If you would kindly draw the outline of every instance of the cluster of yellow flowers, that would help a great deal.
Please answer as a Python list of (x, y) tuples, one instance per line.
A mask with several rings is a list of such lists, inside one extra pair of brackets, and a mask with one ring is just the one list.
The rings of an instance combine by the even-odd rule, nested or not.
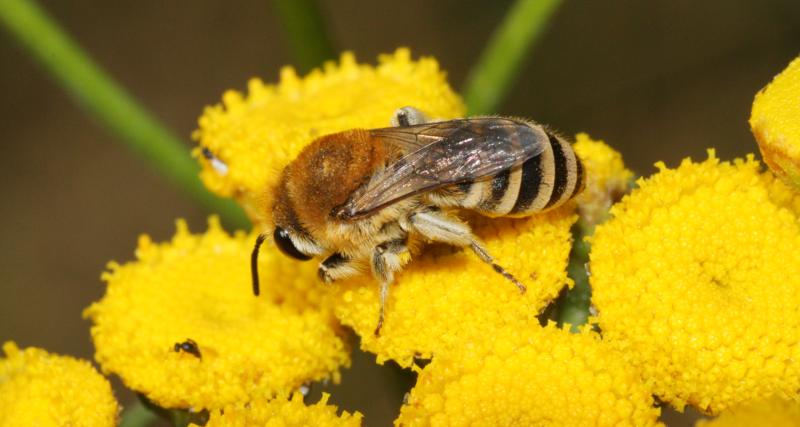
[[(585, 167), (588, 185), (576, 202), (526, 219), (491, 219), (464, 215), (492, 254), (529, 288), (524, 296), (472, 253), (435, 247), (422, 252), (394, 282), (381, 335), (374, 336), (379, 287), (367, 276), (324, 287), (318, 283), (315, 264), (291, 261), (267, 242), (258, 261), (263, 294), (257, 299), (250, 294), (249, 257), (257, 233), (271, 227), (268, 213), (279, 172), (306, 145), (320, 135), (348, 129), (386, 127), (395, 108), (412, 105), (431, 117), (446, 119), (465, 116), (464, 107), (433, 58), (413, 59), (406, 48), (392, 54), (380, 56), (378, 66), (358, 64), (350, 53), (301, 78), (287, 66), (276, 86), (252, 79), (246, 93), (226, 92), (222, 104), (206, 108), (194, 137), (200, 143), (194, 154), (202, 166), (201, 179), (212, 192), (238, 200), (256, 225), (250, 232), (225, 233), (213, 216), (205, 234), (191, 234), (182, 220), (171, 242), (157, 243), (142, 235), (132, 262), (108, 265), (106, 296), (86, 309), (101, 371), (118, 375), (127, 386), (161, 408), (208, 412), (208, 426), (283, 425), (361, 425), (361, 414), (338, 413), (325, 394), (317, 404), (307, 406), (298, 392), (310, 381), (340, 381), (340, 369), (349, 366), (348, 328), (360, 336), (361, 348), (416, 372), (419, 376), (395, 423), (399, 425), (659, 425), (660, 410), (655, 398), (680, 410), (688, 403), (706, 414), (724, 414), (702, 425), (737, 425), (765, 414), (783, 423), (797, 422), (800, 393), (800, 233), (800, 195), (752, 158), (719, 161), (712, 150), (704, 163), (686, 160), (673, 170), (659, 162), (657, 174), (637, 181), (638, 188), (629, 193), (633, 176), (616, 151), (582, 133), (574, 147)], [(62, 424), (114, 425), (118, 410), (107, 382), (86, 363), (6, 344), (7, 358), (0, 360), (0, 414), (34, 413)], [(767, 159), (781, 179), (796, 180), (791, 164), (799, 160), (800, 62), (796, 62), (755, 100), (751, 122)], [(538, 316), (572, 282), (566, 273), (577, 219), (586, 231), (597, 228), (591, 242), (592, 324), (573, 334)], [(50, 405), (53, 390), (71, 395), (62, 406)], [(432, 360), (421, 369), (414, 359)]]

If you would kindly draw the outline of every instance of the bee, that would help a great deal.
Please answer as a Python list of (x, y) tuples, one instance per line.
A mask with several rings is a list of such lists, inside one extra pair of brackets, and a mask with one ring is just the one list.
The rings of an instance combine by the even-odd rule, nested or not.
[[(489, 217), (524, 217), (559, 206), (577, 195), (584, 187), (584, 168), (569, 143), (541, 125), (522, 119), (499, 117), (479, 117), (429, 122), (424, 114), (411, 106), (395, 111), (388, 128), (350, 130), (320, 137), (307, 146), (283, 170), (275, 192), (271, 213), (274, 222), (273, 241), (283, 253), (298, 260), (321, 257), (317, 275), (326, 283), (369, 272), (380, 284), (380, 299), (376, 337), (384, 322), (386, 301), (395, 275), (404, 265), (421, 242), (432, 241), (469, 249), (524, 293), (525, 286), (496, 262), (468, 225), (454, 215), (459, 210), (470, 210)], [(259, 293), (257, 265), (258, 251), (268, 234), (260, 234), (250, 257), (254, 295)]]

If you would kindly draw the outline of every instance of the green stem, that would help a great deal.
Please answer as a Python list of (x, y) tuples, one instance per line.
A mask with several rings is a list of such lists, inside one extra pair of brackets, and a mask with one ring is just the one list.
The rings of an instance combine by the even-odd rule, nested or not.
[(518, 0), (509, 11), (501, 24), (495, 31), (477, 63), (469, 74), (463, 91), (469, 115), (474, 115), (495, 113), (498, 106), (510, 88), (520, 70), (524, 57), (535, 40), (542, 34), (547, 22), (560, 3), (560, 0)]
[(568, 266), (568, 275), (574, 282), (574, 288), (570, 288), (559, 303), (558, 321), (559, 325), (570, 324), (573, 332), (577, 331), (577, 327), (586, 323), (588, 319), (591, 300), (591, 291), (586, 266), (589, 260), (590, 245), (583, 238), (593, 233), (593, 228), (583, 227), (580, 220), (573, 227), (573, 245)]
[(320, 65), (326, 60), (335, 59), (335, 51), (328, 37), (317, 0), (273, 0), (273, 6), (287, 35), (290, 47), (297, 65), (301, 71), (306, 72)]
[(160, 418), (158, 415), (148, 409), (138, 401), (129, 406), (122, 414), (119, 427), (146, 427), (151, 425)]
[(30, 0), (0, 0), (0, 22), (15, 37), (88, 113), (98, 118), (132, 150), (139, 155), (177, 187), (181, 189), (206, 208), (220, 214), (230, 226), (246, 227), (248, 222), (240, 208), (230, 201), (217, 198), (205, 189), (198, 178), (199, 166), (191, 159), (188, 147), (171, 132), (163, 127), (128, 93), (99, 67), (37, 4)]

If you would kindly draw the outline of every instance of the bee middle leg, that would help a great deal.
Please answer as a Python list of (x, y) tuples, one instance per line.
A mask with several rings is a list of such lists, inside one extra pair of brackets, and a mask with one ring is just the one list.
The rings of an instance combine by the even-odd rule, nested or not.
[(491, 265), (494, 270), (513, 283), (523, 294), (527, 288), (510, 273), (501, 266), (497, 264), (484, 246), (472, 232), (468, 225), (436, 208), (412, 214), (408, 219), (414, 230), (430, 240), (461, 247), (468, 247), (484, 262)]
[(394, 280), (394, 273), (402, 267), (402, 260), (401, 255), (408, 250), (405, 239), (395, 239), (380, 244), (374, 248), (371, 260), (371, 267), (373, 275), (380, 282), (379, 305), (379, 316), (377, 325), (374, 332), (375, 336), (379, 336), (384, 322), (385, 312), (385, 308), (389, 293), (389, 288)]

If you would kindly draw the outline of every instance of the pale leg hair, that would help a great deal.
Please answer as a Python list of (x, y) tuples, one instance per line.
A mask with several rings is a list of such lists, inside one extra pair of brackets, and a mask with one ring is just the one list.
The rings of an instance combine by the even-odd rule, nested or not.
[(415, 231), (430, 240), (444, 243), (460, 247), (468, 247), (484, 262), (491, 265), (494, 270), (513, 283), (523, 294), (527, 288), (510, 273), (495, 262), (493, 258), (472, 232), (468, 225), (451, 216), (436, 209), (431, 210), (414, 213), (409, 218), (409, 222)]
[(377, 325), (374, 332), (375, 336), (379, 336), (384, 322), (385, 314), (385, 307), (388, 299), (390, 286), (394, 280), (394, 273), (402, 268), (401, 254), (408, 251), (404, 238), (385, 242), (375, 247), (371, 261), (371, 267), (373, 275), (380, 282), (379, 303), (379, 316)]
[(406, 106), (396, 110), (393, 115), (390, 122), (392, 127), (404, 127), (427, 123), (429, 119), (419, 110), (410, 106)]

